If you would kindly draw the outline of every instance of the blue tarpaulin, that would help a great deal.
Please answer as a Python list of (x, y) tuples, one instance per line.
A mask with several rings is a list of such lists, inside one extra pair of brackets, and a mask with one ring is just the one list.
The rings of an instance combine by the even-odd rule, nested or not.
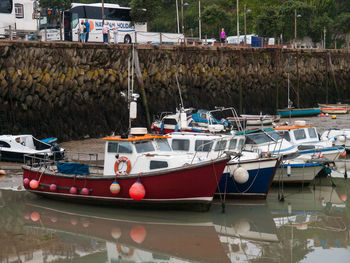
[(64, 174), (68, 174), (85, 175), (89, 175), (89, 166), (87, 165), (82, 164), (78, 163), (60, 163), (58, 162), (57, 164), (58, 172)]

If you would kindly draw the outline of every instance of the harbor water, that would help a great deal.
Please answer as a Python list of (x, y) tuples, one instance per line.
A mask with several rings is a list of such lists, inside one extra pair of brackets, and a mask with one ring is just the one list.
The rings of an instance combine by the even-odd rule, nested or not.
[[(0, 178), (0, 262), (168, 262), (319, 262), (349, 262), (350, 256), (350, 180), (340, 176), (332, 180), (326, 177), (318, 177), (309, 185), (288, 186), (274, 185), (266, 200), (249, 200), (215, 199), (209, 212), (171, 211), (116, 208), (73, 204), (41, 198), (22, 190), (22, 172), (19, 165), (11, 163), (0, 163), (0, 169), (6, 170), (6, 175)], [(350, 128), (350, 115), (339, 115), (333, 120), (331, 116), (323, 117), (302, 118), (318, 126), (319, 134), (330, 127)], [(98, 139), (62, 143), (63, 148), (77, 152), (99, 152), (98, 158), (103, 159), (103, 141)], [(344, 160), (347, 169), (350, 176), (350, 161)], [(290, 120), (281, 118), (281, 123)]]

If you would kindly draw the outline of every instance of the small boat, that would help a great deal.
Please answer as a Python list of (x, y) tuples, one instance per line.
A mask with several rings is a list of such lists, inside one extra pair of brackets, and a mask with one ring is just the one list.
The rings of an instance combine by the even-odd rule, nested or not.
[(173, 153), (167, 141), (167, 136), (146, 134), (140, 134), (140, 129), (132, 128), (130, 135), (125, 137), (113, 136), (103, 138), (106, 142), (103, 173), (91, 170), (96, 167), (89, 166), (78, 163), (61, 163), (51, 164), (40, 161), (40, 165), (23, 165), (23, 184), (26, 190), (39, 195), (69, 201), (83, 202), (91, 204), (106, 204), (124, 206), (138, 205), (144, 207), (152, 206), (167, 207), (173, 205), (177, 207), (197, 205), (205, 210), (208, 209), (226, 164), (230, 157), (226, 155), (213, 159), (196, 158), (192, 155), (187, 156)]
[(315, 116), (321, 113), (321, 108), (288, 108), (284, 109), (278, 109), (277, 111), (279, 115), (283, 118), (294, 117), (311, 116)]
[(24, 155), (30, 154), (38, 157), (59, 160), (63, 159), (65, 150), (57, 145), (57, 138), (51, 138), (40, 140), (36, 138), (31, 135), (0, 135), (0, 159), (3, 161), (9, 161), (24, 162)]
[(198, 122), (194, 121), (192, 113), (193, 109), (191, 108), (186, 109), (182, 108), (175, 113), (162, 113), (160, 118), (152, 123), (151, 129), (163, 134), (180, 131), (185, 132), (203, 132), (208, 133), (213, 132), (213, 133), (217, 132), (221, 132), (225, 130), (225, 128), (223, 124), (216, 122)]
[(337, 129), (333, 128), (335, 129), (329, 129), (323, 132), (321, 136), (321, 140), (330, 141), (334, 144), (333, 145), (339, 146), (343, 146), (348, 152), (350, 149), (350, 129)]
[(271, 125), (275, 122), (279, 122), (280, 118), (280, 116), (278, 115), (261, 115), (263, 114), (257, 115), (243, 115), (242, 113), (241, 117), (247, 120), (247, 125), (250, 126), (267, 125)]
[(344, 108), (328, 107), (322, 107), (321, 109), (322, 113), (335, 114), (347, 114), (349, 112), (349, 108)]
[(273, 182), (294, 183), (310, 183), (323, 168), (321, 163), (314, 161), (311, 155), (301, 155), (298, 151), (298, 147), (282, 137), (272, 128), (265, 128), (261, 129), (251, 129), (239, 134), (246, 134), (245, 148), (246, 150), (257, 151), (264, 155), (275, 155), (283, 157), (281, 163), (277, 169)]
[(338, 159), (341, 154), (345, 153), (345, 149), (340, 146), (333, 146), (331, 141), (324, 140), (320, 140), (317, 130), (315, 125), (307, 125), (305, 121), (298, 120), (294, 122), (294, 125), (290, 125), (280, 126), (274, 128), (279, 135), (289, 142), (298, 147), (298, 152), (301, 156), (306, 155), (319, 158), (320, 157), (328, 159), (331, 161)]
[(317, 105), (321, 108), (348, 108), (349, 110), (350, 106), (349, 104), (335, 103), (337, 104), (319, 104)]
[(244, 198), (266, 198), (268, 193), (277, 168), (280, 162), (279, 158), (275, 156), (271, 157), (261, 157), (257, 152), (245, 151), (241, 151), (244, 146), (245, 136), (227, 135), (202, 134), (198, 133), (182, 133), (179, 132), (170, 134), (168, 140), (174, 151), (191, 154), (196, 153), (196, 156), (205, 158), (208, 156), (216, 157), (224, 152), (230, 152), (235, 153), (227, 164), (215, 195), (220, 196), (237, 197)]

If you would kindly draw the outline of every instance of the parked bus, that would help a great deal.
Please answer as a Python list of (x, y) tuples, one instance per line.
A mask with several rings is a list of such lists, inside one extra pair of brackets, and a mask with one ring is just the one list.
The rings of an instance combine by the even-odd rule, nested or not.
[(0, 0), (0, 37), (3, 38), (8, 34), (9, 25), (12, 29), (13, 28), (15, 23), (15, 17), (14, 12), (15, 12), (12, 0)]
[[(167, 33), (147, 32), (147, 23), (145, 22), (132, 23), (130, 15), (131, 8), (127, 7), (121, 7), (117, 4), (104, 4), (104, 10), (105, 22), (107, 22), (110, 28), (113, 28), (113, 23), (119, 27), (118, 32), (118, 42), (125, 43), (173, 43), (178, 43), (184, 39), (183, 34)], [(88, 21), (90, 25), (89, 42), (103, 42), (102, 27), (103, 27), (102, 20), (102, 3), (91, 4), (73, 3), (71, 9), (64, 12), (64, 41), (78, 41), (78, 29), (82, 21)], [(111, 40), (114, 41), (112, 36)]]
[(0, 0), (0, 37), (2, 38), (9, 37), (10, 29), (11, 25), (11, 36), (16, 38), (27, 36), (31, 34), (35, 34), (38, 29), (38, 21), (35, 19), (38, 14), (37, 10), (38, 6), (38, 2), (34, 0)]
[[(88, 21), (90, 25), (89, 42), (103, 42), (102, 27), (103, 27), (102, 20), (102, 3), (90, 4), (72, 3), (72, 8), (69, 10), (64, 12), (64, 39), (67, 41), (78, 41), (78, 31), (81, 21)], [(131, 8), (127, 7), (121, 7), (117, 4), (104, 4), (105, 23), (107, 21), (111, 29), (115, 23), (119, 27), (118, 34), (118, 42), (131, 43), (133, 40), (133, 32), (138, 31), (147, 31), (147, 23), (135, 23), (135, 25), (131, 24), (130, 12)]]

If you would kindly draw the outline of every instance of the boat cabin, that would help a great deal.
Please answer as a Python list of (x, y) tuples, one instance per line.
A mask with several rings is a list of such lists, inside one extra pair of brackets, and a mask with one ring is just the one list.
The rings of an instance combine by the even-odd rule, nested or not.
[(286, 154), (293, 153), (297, 151), (296, 147), (286, 140), (285, 140), (272, 128), (265, 128), (261, 129), (255, 128), (257, 129), (250, 129), (243, 132), (235, 133), (238, 135), (245, 135), (246, 137), (245, 146), (245, 150), (256, 151), (264, 153), (279, 154)]
[(295, 145), (310, 144), (314, 144), (320, 141), (319, 136), (316, 129), (316, 126), (312, 125), (305, 125), (305, 122), (296, 122), (295, 125), (285, 126), (276, 127), (275, 129), (279, 135), (288, 141)]
[(156, 134), (147, 134), (147, 128), (132, 128), (129, 136), (112, 136), (104, 138), (106, 142), (105, 148), (104, 175), (113, 175), (117, 173), (126, 174), (132, 173), (133, 174), (153, 171), (159, 169), (177, 167), (185, 163), (190, 163), (195, 161), (192, 155), (186, 156), (174, 153), (168, 142), (169, 136)]

